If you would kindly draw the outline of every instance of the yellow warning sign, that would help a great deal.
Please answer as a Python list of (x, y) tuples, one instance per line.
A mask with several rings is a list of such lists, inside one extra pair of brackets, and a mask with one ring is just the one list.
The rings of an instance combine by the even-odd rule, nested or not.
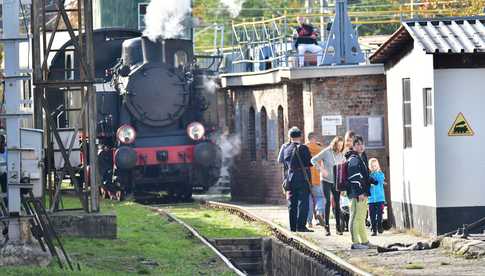
[(472, 136), (475, 134), (474, 133), (470, 125), (463, 115), (464, 114), (460, 112), (457, 116), (455, 120), (448, 133), (449, 136)]

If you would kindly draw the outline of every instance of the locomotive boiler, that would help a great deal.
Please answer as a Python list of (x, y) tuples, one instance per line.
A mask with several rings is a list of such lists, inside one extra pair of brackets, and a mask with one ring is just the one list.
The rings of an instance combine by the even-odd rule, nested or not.
[[(152, 41), (131, 30), (115, 29), (103, 29), (94, 31), (97, 110), (98, 163), (104, 189), (121, 193), (166, 192), (173, 196), (183, 199), (190, 199), (194, 186), (204, 190), (215, 184), (219, 178), (221, 163), (221, 149), (213, 142), (216, 124), (207, 120), (208, 108), (211, 104), (205, 95), (203, 81), (207, 71), (196, 66), (191, 39), (171, 39)], [(47, 95), (52, 111), (62, 105), (64, 110), (55, 116), (59, 129), (70, 130), (81, 100), (68, 91), (48, 91)], [(73, 43), (68, 40), (51, 62), (51, 79), (69, 78), (74, 79), (79, 77), (78, 70), (72, 70), (72, 74), (64, 73), (77, 62), (69, 51)]]

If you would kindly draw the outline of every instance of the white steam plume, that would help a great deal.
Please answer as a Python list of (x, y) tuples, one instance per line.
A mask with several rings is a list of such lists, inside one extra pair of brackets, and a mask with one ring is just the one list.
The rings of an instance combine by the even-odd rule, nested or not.
[(214, 78), (206, 77), (208, 76), (203, 76), (203, 86), (205, 91), (211, 94), (215, 94), (216, 90), (221, 87), (219, 85)]
[(143, 35), (147, 36), (150, 40), (155, 41), (160, 37), (166, 39), (174, 38), (184, 33), (184, 21), (190, 14), (191, 9), (189, 0), (151, 0), (147, 8), (145, 19), (146, 28)]
[(232, 18), (234, 18), (238, 16), (242, 9), (242, 6), (245, 1), (246, 0), (221, 0), (221, 3), (225, 6), (227, 10), (230, 14)]
[(213, 193), (216, 192), (218, 187), (224, 187), (224, 186), (228, 187), (230, 183), (231, 178), (230, 173), (230, 169), (234, 163), (234, 159), (241, 151), (241, 140), (239, 135), (230, 135), (226, 133), (222, 134), (217, 137), (216, 142), (221, 149), (222, 153), (222, 165), (220, 173), (220, 178), (218, 182), (209, 190), (209, 193)]

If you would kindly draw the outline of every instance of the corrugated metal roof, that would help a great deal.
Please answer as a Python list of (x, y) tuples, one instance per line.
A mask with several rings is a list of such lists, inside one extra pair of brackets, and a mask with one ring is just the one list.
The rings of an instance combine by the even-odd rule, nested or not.
[(389, 59), (397, 55), (404, 50), (404, 47), (412, 40), (416, 42), (415, 47), (421, 47), (427, 53), (474, 53), (485, 52), (485, 17), (466, 17), (464, 18), (449, 18), (420, 20), (404, 21), (401, 26), (371, 57), (371, 62), (376, 63), (386, 62)]
[(423, 50), (429, 53), (466, 53), (485, 52), (485, 27), (483, 23), (485, 19), (470, 18), (468, 19), (446, 20), (420, 21), (411, 21), (403, 22), (403, 25), (412, 37), (415, 42), (422, 46)]

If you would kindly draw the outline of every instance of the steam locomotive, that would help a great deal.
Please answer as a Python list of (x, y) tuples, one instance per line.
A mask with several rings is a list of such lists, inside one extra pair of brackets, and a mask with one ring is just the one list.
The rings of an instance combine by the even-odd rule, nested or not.
[[(135, 31), (120, 29), (103, 29), (94, 31), (97, 105), (98, 159), (103, 186), (106, 190), (127, 193), (154, 192), (167, 191), (170, 195), (183, 199), (191, 198), (193, 187), (206, 189), (216, 183), (219, 177), (221, 164), (221, 150), (211, 139), (215, 132), (215, 123), (207, 119), (209, 103), (203, 92), (203, 81), (207, 71), (200, 68), (195, 64), (192, 41), (185, 39), (171, 39), (152, 41)], [(75, 98), (74, 93), (57, 93), (60, 91), (48, 91), (47, 96), (51, 111), (63, 105), (65, 111), (57, 117), (58, 127), (68, 129), (72, 128), (74, 115), (69, 112), (78, 110), (81, 99)], [(51, 78), (77, 78), (79, 73), (75, 70), (77, 62), (69, 53), (68, 49), (72, 48), (72, 42), (68, 41), (51, 61)], [(73, 75), (68, 75), (69, 67), (73, 68)]]

